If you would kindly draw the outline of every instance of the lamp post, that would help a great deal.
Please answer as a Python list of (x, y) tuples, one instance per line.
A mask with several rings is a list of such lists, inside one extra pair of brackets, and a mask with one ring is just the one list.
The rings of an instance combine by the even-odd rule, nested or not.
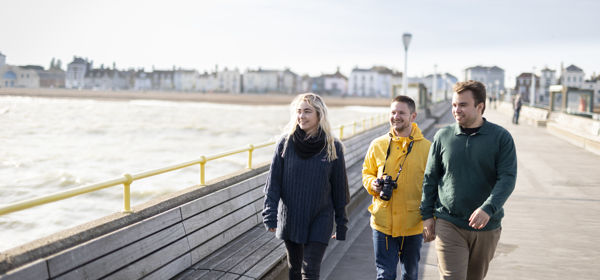
[(531, 75), (531, 85), (529, 97), (529, 102), (532, 107), (535, 105), (535, 67), (533, 67)]
[(403, 37), (403, 42), (405, 53), (404, 73), (403, 74), (403, 87), (404, 95), (406, 95), (408, 94), (407, 85), (408, 87), (407, 76), (407, 53), (408, 47), (410, 43), (412, 36), (410, 33), (404, 33), (402, 39)]
[(435, 101), (434, 102), (438, 100), (437, 95), (437, 64), (434, 64), (434, 70), (432, 82), (432, 95), (431, 100)]

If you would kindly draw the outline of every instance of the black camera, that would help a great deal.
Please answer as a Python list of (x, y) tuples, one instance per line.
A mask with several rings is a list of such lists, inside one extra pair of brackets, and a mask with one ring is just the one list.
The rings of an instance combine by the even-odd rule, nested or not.
[(378, 185), (382, 187), (382, 189), (380, 193), (380, 199), (384, 200), (385, 201), (389, 201), (391, 198), (393, 190), (397, 188), (397, 184), (396, 181), (392, 180), (391, 176), (388, 175), (383, 178), (378, 178), (377, 181), (376, 181)]

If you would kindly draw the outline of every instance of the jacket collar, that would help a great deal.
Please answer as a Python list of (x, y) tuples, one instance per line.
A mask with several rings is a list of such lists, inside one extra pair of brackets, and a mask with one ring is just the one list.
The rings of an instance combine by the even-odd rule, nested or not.
[(420, 129), (417, 124), (413, 122), (411, 125), (412, 127), (410, 137), (404, 137), (396, 136), (394, 133), (393, 128), (390, 127), (390, 129), (388, 133), (388, 136), (392, 138), (392, 141), (404, 141), (408, 138), (412, 137), (412, 140), (418, 141), (424, 139), (424, 137)]
[[(483, 118), (483, 123), (479, 130), (474, 134), (488, 134), (491, 128), (491, 124), (485, 119), (487, 118)], [(466, 135), (466, 134), (462, 132), (458, 123), (454, 123), (454, 131), (455, 135)]]

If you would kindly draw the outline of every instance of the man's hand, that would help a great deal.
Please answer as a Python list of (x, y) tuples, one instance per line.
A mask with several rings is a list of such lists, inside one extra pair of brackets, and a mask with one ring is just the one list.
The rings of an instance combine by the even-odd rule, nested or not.
[(332, 239), (336, 239), (336, 233), (334, 233), (331, 237)]
[(269, 228), (268, 231), (271, 232), (275, 232), (276, 230), (276, 228)]
[(477, 208), (471, 215), (469, 219), (469, 226), (470, 226), (475, 229), (481, 229), (486, 226), (490, 219), (490, 216), (484, 211), (480, 208)]
[(424, 242), (430, 242), (436, 239), (435, 230), (435, 222), (434, 218), (429, 218), (423, 222), (423, 228), (424, 226), (423, 232)]
[(372, 181), (371, 188), (374, 193), (379, 194), (381, 192), (382, 188), (377, 182), (377, 179), (376, 179)]

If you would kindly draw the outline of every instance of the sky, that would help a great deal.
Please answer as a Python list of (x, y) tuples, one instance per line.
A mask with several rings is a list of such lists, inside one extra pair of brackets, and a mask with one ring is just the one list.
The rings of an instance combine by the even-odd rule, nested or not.
[(199, 0), (195, 1), (115, 0), (92, 1), (70, 0), (0, 0), (0, 52), (7, 56), (7, 63), (15, 65), (33, 64), (48, 67), (52, 58), (61, 59), (64, 67), (76, 56), (92, 59), (95, 66), (116, 64), (117, 68), (171, 69), (175, 67), (203, 71), (226, 68), (251, 69), (290, 69), (298, 74), (317, 75), (336, 72), (337, 67), (347, 76), (354, 67), (369, 68), (374, 65), (382, 65), (403, 72), (405, 55), (401, 34), (408, 32), (413, 36), (408, 49), (408, 76), (431, 75), (436, 64), (438, 72), (448, 72), (463, 80), (465, 68), (478, 65), (502, 67), (506, 72), (507, 83), (513, 83), (515, 77), (524, 72), (538, 71), (544, 67), (559, 70), (562, 62), (566, 66), (573, 64), (583, 69), (588, 77), (594, 73), (600, 74), (600, 0), (423, 0), (415, 1), (301, 0)]

